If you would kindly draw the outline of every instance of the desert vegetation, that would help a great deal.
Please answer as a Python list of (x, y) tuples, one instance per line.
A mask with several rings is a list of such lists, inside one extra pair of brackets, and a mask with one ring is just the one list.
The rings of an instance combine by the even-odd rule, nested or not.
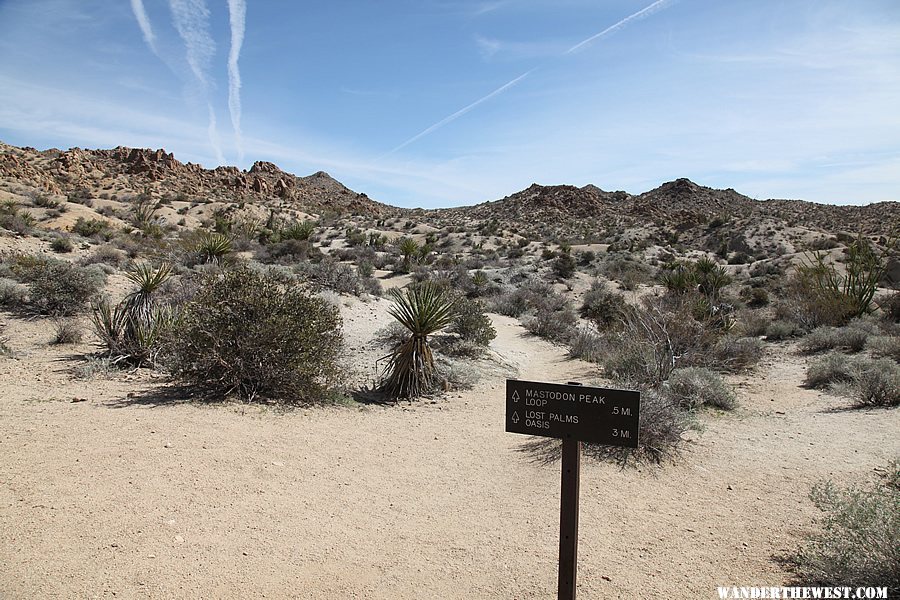
[[(99, 179), (73, 183), (8, 175), (0, 183), (0, 359), (11, 382), (28, 370), (60, 369), (55, 390), (44, 395), (84, 401), (91, 386), (116, 391), (118, 406), (164, 398), (270, 410), (299, 419), (341, 419), (340, 431), (363, 427), (383, 410), (399, 421), (410, 415), (435, 422), (434, 446), (445, 443), (443, 426), (465, 440), (478, 422), (497, 439), (472, 438), (496, 456), (513, 447), (527, 458), (555, 457), (552, 442), (504, 438), (498, 424), (499, 381), (518, 376), (640, 390), (640, 445), (636, 450), (587, 445), (584, 452), (592, 469), (612, 462), (624, 479), (648, 468), (658, 477), (678, 477), (720, 455), (721, 440), (760, 440), (756, 427), (774, 442), (766, 447), (776, 461), (788, 427), (806, 432), (813, 419), (848, 421), (857, 433), (891, 424), (900, 401), (900, 301), (897, 244), (881, 213), (861, 207), (824, 207), (781, 201), (757, 203), (730, 190), (711, 190), (681, 179), (639, 196), (566, 186), (536, 187), (485, 205), (440, 210), (400, 209), (376, 202), (321, 174), (299, 179), (265, 163), (240, 176), (159, 166), (151, 178), (129, 172), (128, 153), (84, 154)], [(889, 508), (896, 505), (896, 485), (882, 482), (871, 488), (841, 487), (837, 483), (816, 485), (811, 501), (826, 514), (822, 526), (795, 561), (798, 577), (825, 584), (884, 580), (892, 558), (879, 540), (896, 533)], [(59, 155), (20, 152), (21, 160), (45, 170)], [(454, 458), (467, 465), (482, 461), (480, 448)], [(419, 423), (404, 419), (401, 437), (413, 435)], [(806, 493), (811, 476), (797, 484)]]

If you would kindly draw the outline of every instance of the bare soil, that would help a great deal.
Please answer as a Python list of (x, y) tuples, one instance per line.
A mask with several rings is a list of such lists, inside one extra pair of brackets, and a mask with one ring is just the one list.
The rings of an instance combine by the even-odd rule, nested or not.
[[(527, 437), (503, 433), (503, 370), (516, 369), (520, 377), (550, 381), (595, 380), (595, 366), (565, 358), (565, 349), (530, 336), (511, 318), (492, 316), (499, 335), (492, 345), (496, 369), (470, 390), (449, 393), (436, 400), (390, 406), (362, 405), (288, 410), (237, 404), (204, 404), (165, 394), (164, 380), (143, 371), (79, 381), (71, 370), (93, 346), (49, 346), (53, 328), (44, 320), (26, 320), (4, 317), (15, 358), (0, 358), (0, 592), (3, 598), (145, 597), (446, 598), (547, 598), (555, 597), (560, 464), (542, 464), (522, 449)], [(790, 345), (769, 345), (766, 360), (753, 375), (731, 378), (742, 406), (732, 413), (703, 412), (702, 425), (674, 464), (636, 468), (593, 462), (583, 464), (578, 589), (581, 598), (713, 598), (718, 585), (778, 585), (791, 577), (776, 559), (793, 551), (818, 514), (806, 494), (818, 480), (858, 481), (900, 453), (900, 411), (844, 410), (847, 401), (800, 387), (806, 362)], [(353, 360), (378, 355), (366, 342), (383, 322), (384, 311), (353, 301), (342, 307)]]

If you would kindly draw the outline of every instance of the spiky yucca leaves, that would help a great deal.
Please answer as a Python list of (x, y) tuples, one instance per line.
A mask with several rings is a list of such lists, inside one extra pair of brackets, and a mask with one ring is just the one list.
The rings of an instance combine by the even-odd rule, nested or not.
[(432, 282), (428, 281), (406, 290), (393, 289), (389, 291), (394, 302), (388, 312), (410, 332), (410, 336), (389, 354), (380, 390), (393, 398), (416, 398), (436, 388), (438, 376), (432, 351), (426, 337), (448, 326), (454, 317), (454, 301), (445, 290)]
[(300, 241), (308, 240), (315, 231), (315, 222), (308, 220), (300, 222), (295, 222), (281, 230), (280, 234), (282, 240), (292, 239)]
[(226, 235), (222, 233), (206, 232), (201, 232), (195, 245), (195, 250), (200, 256), (203, 261), (207, 263), (219, 264), (224, 260), (226, 256), (232, 252), (232, 243), (230, 238)]
[(154, 362), (159, 351), (162, 335), (175, 321), (175, 314), (168, 308), (158, 308), (154, 306), (153, 295), (171, 275), (171, 265), (163, 264), (156, 268), (147, 263), (139, 263), (125, 275), (137, 287), (119, 304), (113, 307), (106, 298), (94, 303), (92, 319), (95, 331), (108, 350), (110, 358), (115, 362), (124, 361), (135, 365), (150, 364)]
[(403, 258), (403, 268), (408, 271), (414, 258), (419, 254), (421, 248), (417, 241), (410, 237), (404, 237), (398, 241), (397, 246), (399, 251)]

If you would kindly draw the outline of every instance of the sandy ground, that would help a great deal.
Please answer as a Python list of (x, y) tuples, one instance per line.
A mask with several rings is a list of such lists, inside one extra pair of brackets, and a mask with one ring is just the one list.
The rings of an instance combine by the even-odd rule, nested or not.
[[(473, 390), (451, 393), (437, 401), (388, 407), (358, 406), (285, 411), (233, 404), (205, 405), (163, 398), (161, 380), (144, 373), (86, 380), (73, 379), (71, 369), (91, 346), (48, 347), (53, 332), (46, 321), (25, 321), (2, 315), (17, 358), (0, 360), (0, 598), (123, 598), (555, 598), (560, 464), (543, 465), (521, 450), (526, 437), (503, 433), (503, 377), (486, 377)], [(704, 413), (703, 425), (676, 464), (638, 470), (591, 462), (583, 464), (578, 584), (580, 598), (714, 598), (716, 585), (778, 585), (790, 577), (774, 558), (794, 550), (817, 513), (806, 496), (811, 484), (824, 478), (856, 482), (900, 452), (900, 411), (838, 411), (845, 401), (799, 387), (805, 363), (790, 347), (769, 346), (769, 357), (754, 375), (734, 379), (742, 406), (732, 414)], [(530, 336), (513, 320), (495, 315), (497, 357), (530, 379), (561, 381), (595, 379), (594, 366), (564, 358), (564, 350)], [(349, 347), (361, 358), (377, 353), (365, 340), (384, 320), (380, 305), (349, 302), (344, 307)]]

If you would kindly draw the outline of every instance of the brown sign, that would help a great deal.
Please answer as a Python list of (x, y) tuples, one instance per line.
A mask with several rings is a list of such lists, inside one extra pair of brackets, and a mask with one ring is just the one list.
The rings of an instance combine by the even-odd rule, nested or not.
[(508, 379), (506, 393), (506, 432), (598, 443), (606, 445), (637, 448), (638, 443), (640, 394), (636, 391), (589, 387), (571, 384), (556, 384)]

